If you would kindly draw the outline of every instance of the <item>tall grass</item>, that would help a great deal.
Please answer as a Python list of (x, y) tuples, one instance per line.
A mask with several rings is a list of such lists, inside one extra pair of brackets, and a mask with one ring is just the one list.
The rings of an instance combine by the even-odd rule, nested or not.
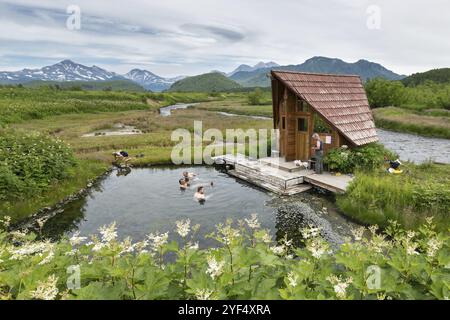
[(337, 197), (337, 205), (343, 212), (361, 222), (368, 224), (377, 224), (383, 227), (387, 225), (389, 220), (396, 220), (407, 228), (416, 228), (425, 221), (426, 217), (433, 216), (438, 225), (442, 230), (446, 230), (450, 225), (450, 166), (430, 164), (418, 165), (408, 164), (403, 174), (395, 175), (382, 171), (369, 173), (360, 171), (349, 187), (346, 194)]
[(85, 91), (53, 90), (49, 88), (42, 88), (34, 89), (17, 87), (15, 88), (0, 88), (0, 126), (12, 123), (35, 119), (41, 119), (50, 116), (68, 114), (111, 112), (154, 109), (176, 103), (181, 102), (192, 102), (209, 100), (211, 98), (207, 94), (197, 93), (149, 93), (102, 91)]

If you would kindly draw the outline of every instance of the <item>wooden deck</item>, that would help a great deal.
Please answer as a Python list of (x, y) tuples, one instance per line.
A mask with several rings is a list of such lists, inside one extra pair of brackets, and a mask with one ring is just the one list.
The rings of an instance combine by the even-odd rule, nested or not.
[(285, 195), (290, 195), (300, 193), (310, 189), (314, 186), (322, 188), (335, 193), (344, 193), (348, 185), (351, 181), (352, 177), (345, 175), (337, 176), (327, 172), (320, 174), (315, 174), (314, 171), (299, 167), (292, 162), (287, 162), (280, 158), (266, 158), (255, 160), (249, 159), (242, 155), (229, 155), (217, 156), (212, 159), (217, 163), (221, 163), (230, 165), (234, 168), (227, 172), (233, 176), (275, 193)]

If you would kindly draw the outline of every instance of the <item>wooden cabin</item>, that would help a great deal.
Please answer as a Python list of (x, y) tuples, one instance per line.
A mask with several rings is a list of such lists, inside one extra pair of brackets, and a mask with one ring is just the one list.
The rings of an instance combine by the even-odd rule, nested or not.
[(312, 155), (311, 145), (312, 141), (311, 135), (316, 132), (320, 135), (324, 144), (325, 155), (330, 149), (346, 145), (350, 147), (361, 146), (378, 140), (373, 118), (362, 82), (359, 76), (351, 75), (339, 75), (306, 73), (285, 71), (271, 71), (274, 128), (279, 130), (279, 154), (287, 161), (300, 160), (304, 161), (310, 159)]

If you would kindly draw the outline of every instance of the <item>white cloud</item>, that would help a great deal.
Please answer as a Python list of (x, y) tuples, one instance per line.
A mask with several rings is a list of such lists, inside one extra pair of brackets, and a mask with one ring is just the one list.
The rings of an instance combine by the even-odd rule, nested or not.
[[(196, 74), (216, 69), (228, 71), (242, 63), (253, 64), (261, 60), (267, 61), (272, 60), (282, 64), (297, 64), (312, 56), (320, 55), (340, 58), (347, 61), (355, 61), (362, 58), (380, 63), (396, 72), (405, 74), (450, 65), (450, 56), (443, 53), (450, 52), (449, 32), (450, 20), (447, 16), (450, 6), (448, 0), (435, 0), (432, 5), (423, 1), (339, 0), (330, 1), (296, 0), (251, 0), (247, 1), (229, 0), (198, 0), (194, 1), (178, 0), (152, 1), (137, 0), (119, 1), (97, 0), (56, 1), (44, 0), (1, 0), (0, 5), (0, 58), (0, 70), (20, 69), (24, 67), (39, 67), (53, 59), (68, 58), (88, 64), (95, 64), (123, 73), (136, 66), (147, 69), (162, 75)], [(82, 14), (81, 31), (66, 30), (65, 22), (67, 5), (79, 5)], [(366, 10), (369, 5), (378, 5), (381, 10), (381, 30), (369, 30), (366, 26), (367, 15)]]

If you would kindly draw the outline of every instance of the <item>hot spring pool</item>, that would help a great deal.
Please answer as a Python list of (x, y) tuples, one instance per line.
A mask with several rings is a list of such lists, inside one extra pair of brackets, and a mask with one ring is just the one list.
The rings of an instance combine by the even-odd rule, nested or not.
[[(200, 238), (214, 230), (216, 224), (223, 222), (229, 217), (235, 220), (249, 217), (251, 213), (257, 213), (262, 227), (274, 230), (275, 226), (274, 208), (268, 205), (273, 196), (263, 191), (242, 183), (237, 183), (235, 179), (217, 170), (213, 167), (202, 167), (183, 167), (173, 168), (161, 167), (138, 169), (132, 169), (128, 175), (120, 175), (118, 171), (114, 171), (105, 178), (84, 198), (73, 202), (66, 206), (64, 212), (48, 220), (45, 225), (43, 231), (46, 235), (54, 237), (63, 234), (70, 234), (78, 230), (83, 235), (95, 234), (100, 226), (116, 221), (118, 229), (118, 234), (121, 238), (129, 236), (136, 240), (141, 240), (149, 233), (158, 231), (160, 232), (173, 231), (177, 220), (189, 218), (192, 224), (200, 224)], [(191, 183), (191, 187), (185, 191), (180, 190), (178, 182), (182, 175), (183, 171), (195, 172), (197, 176)], [(207, 199), (202, 205), (193, 198), (195, 188), (200, 185), (204, 185)]]
[[(65, 206), (64, 211), (47, 220), (42, 230), (43, 236), (55, 239), (63, 235), (70, 235), (77, 231), (84, 236), (98, 233), (99, 227), (115, 221), (117, 225), (119, 238), (131, 237), (135, 241), (143, 240), (150, 232), (168, 232), (171, 239), (177, 239), (175, 231), (177, 220), (190, 218), (192, 224), (200, 224), (201, 228), (196, 238), (204, 246), (217, 245), (215, 240), (205, 239), (205, 235), (214, 231), (217, 224), (223, 223), (230, 218), (235, 221), (248, 217), (253, 213), (257, 213), (262, 228), (268, 228), (274, 236), (280, 231), (276, 221), (277, 209), (281, 204), (302, 202), (330, 223), (337, 234), (347, 235), (351, 223), (333, 210), (333, 204), (322, 197), (307, 193), (296, 196), (280, 197), (240, 181), (212, 167), (203, 166), (187, 167), (159, 167), (132, 169), (128, 174), (115, 170), (108, 175), (89, 191), (88, 195)], [(186, 190), (180, 190), (178, 181), (182, 176), (183, 171), (195, 172), (197, 176), (191, 183), (191, 187)], [(194, 199), (195, 188), (200, 185), (204, 186), (207, 199), (202, 205)], [(328, 211), (324, 213), (322, 207), (327, 207)]]

